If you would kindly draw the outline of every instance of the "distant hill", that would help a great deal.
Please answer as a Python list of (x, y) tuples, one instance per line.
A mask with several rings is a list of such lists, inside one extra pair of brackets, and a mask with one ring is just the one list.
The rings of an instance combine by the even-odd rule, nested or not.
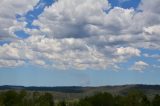
[(129, 91), (134, 90), (138, 90), (142, 92), (147, 95), (147, 96), (151, 98), (156, 94), (160, 94), (160, 85), (130, 85), (114, 86), (108, 86), (92, 87), (85, 87), (75, 86), (71, 86), (65, 87), (67, 86), (57, 87), (32, 87), (16, 86), (10, 86), (6, 85), (4, 86), (0, 86), (0, 91), (2, 92), (6, 90), (25, 90), (29, 92), (37, 91), (38, 92), (48, 92), (52, 93), (55, 97), (55, 98), (62, 99), (66, 99), (81, 98), (86, 96), (90, 96), (93, 95), (98, 92), (108, 92), (114, 95), (126, 95)]

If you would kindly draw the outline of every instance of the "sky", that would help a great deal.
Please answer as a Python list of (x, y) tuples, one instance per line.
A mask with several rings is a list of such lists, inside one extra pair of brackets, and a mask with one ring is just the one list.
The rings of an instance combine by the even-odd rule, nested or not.
[(1, 0), (0, 3), (0, 85), (12, 85), (35, 86), (94, 86), (113, 85), (136, 84), (160, 84), (160, 29), (160, 0), (28, 0)]

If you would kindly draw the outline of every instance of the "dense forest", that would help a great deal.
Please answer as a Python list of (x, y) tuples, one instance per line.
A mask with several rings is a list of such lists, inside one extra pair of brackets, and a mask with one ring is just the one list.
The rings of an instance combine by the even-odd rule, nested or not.
[(55, 100), (54, 98), (54, 94), (53, 94), (46, 92), (41, 93), (39, 92), (33, 92), (31, 93), (27, 91), (23, 90), (19, 91), (11, 90), (7, 90), (0, 93), (0, 106), (160, 106), (160, 97), (159, 95), (155, 95), (152, 99), (148, 98), (146, 95), (141, 92), (137, 90), (133, 90), (129, 92), (125, 96), (117, 95), (113, 95), (109, 93), (105, 92), (103, 92), (97, 93), (91, 96), (86, 97), (76, 100)]

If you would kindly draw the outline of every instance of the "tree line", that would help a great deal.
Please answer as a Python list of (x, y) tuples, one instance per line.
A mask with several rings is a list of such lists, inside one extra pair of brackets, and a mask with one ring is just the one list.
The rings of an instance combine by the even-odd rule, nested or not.
[(53, 95), (50, 93), (41, 93), (37, 92), (29, 93), (28, 92), (24, 90), (20, 91), (8, 90), (10, 91), (4, 91), (0, 93), (0, 106), (160, 106), (160, 97), (159, 95), (155, 95), (154, 98), (150, 99), (148, 99), (148, 97), (146, 95), (139, 91), (132, 91), (128, 93), (128, 94), (124, 96), (118, 95), (113, 95), (109, 93), (105, 92), (98, 93), (92, 96), (85, 97), (75, 101), (76, 100), (70, 101), (65, 100), (61, 101), (61, 100), (55, 102), (54, 95)]

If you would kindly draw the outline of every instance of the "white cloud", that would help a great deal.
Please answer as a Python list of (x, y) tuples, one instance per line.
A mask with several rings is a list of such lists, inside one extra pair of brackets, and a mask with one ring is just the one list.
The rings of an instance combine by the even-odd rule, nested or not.
[(10, 67), (14, 67), (22, 65), (26, 62), (18, 60), (17, 61), (15, 60), (6, 60), (0, 59), (0, 68), (3, 67), (8, 67), (6, 68)]
[(148, 34), (153, 35), (159, 35), (160, 37), (160, 29), (159, 31), (160, 27), (160, 23), (159, 25), (155, 25), (145, 28), (144, 27), (144, 31)]
[[(136, 56), (141, 57), (141, 47), (149, 50), (152, 49), (160, 50), (160, 39), (159, 34), (160, 16), (157, 9), (158, 7), (159, 0), (155, 0), (150, 5), (150, 0), (142, 0), (142, 2), (139, 6), (138, 9), (142, 10), (142, 12), (136, 12), (133, 8), (127, 9), (116, 7), (107, 12), (106, 10), (110, 9), (110, 4), (105, 0), (59, 0), (50, 6), (45, 8), (44, 12), (32, 24), (37, 25), (41, 28), (39, 29), (30, 29), (24, 28), (26, 24), (25, 22), (19, 22), (15, 21), (15, 14), (23, 14), (27, 11), (31, 9), (35, 5), (36, 1), (29, 1), (23, 0), (18, 2), (14, 0), (13, 1), (9, 0), (5, 1), (4, 0), (0, 3), (7, 6), (0, 6), (0, 13), (4, 13), (0, 15), (0, 39), (6, 38), (12, 36), (13, 36), (13, 32), (22, 28), (25, 31), (31, 35), (28, 39), (14, 41), (7, 45), (0, 46), (0, 59), (4, 61), (5, 66), (18, 66), (12, 63), (14, 62), (23, 61), (30, 64), (45, 65), (66, 69), (70, 68), (83, 69), (92, 68), (103, 69), (110, 68), (119, 69), (118, 63), (127, 62), (129, 58), (135, 57)], [(148, 64), (144, 62), (140, 61), (134, 64), (133, 69), (140, 71), (144, 69)], [(8, 65), (9, 60), (12, 64)], [(147, 8), (149, 4), (151, 8)], [(1, 11), (3, 10), (7, 12)]]
[(143, 71), (150, 65), (142, 61), (138, 61), (136, 62), (135, 62), (133, 66), (132, 65), (131, 70), (139, 71)]
[[(138, 8), (143, 11), (142, 12), (138, 12), (131, 8), (129, 9), (125, 9), (118, 7), (116, 7), (112, 9), (107, 13), (103, 11), (105, 7), (106, 10), (110, 8), (110, 4), (104, 0), (87, 0), (83, 1), (71, 0), (60, 0), (51, 6), (45, 9), (45, 11), (40, 15), (38, 20), (34, 21), (34, 24), (40, 26), (40, 30), (25, 30), (29, 33), (33, 35), (46, 35), (47, 37), (64, 39), (62, 38), (82, 38), (80, 39), (86, 38), (91, 39), (95, 36), (99, 36), (97, 38), (102, 36), (107, 39), (108, 39), (109, 37), (110, 41), (108, 40), (104, 43), (108, 43), (112, 44), (117, 45), (122, 43), (127, 45), (121, 45), (124, 46), (132, 46), (135, 48), (160, 49), (159, 42), (159, 40), (157, 40), (157, 36), (151, 36), (153, 37), (147, 35), (146, 31), (150, 31), (151, 33), (151, 27), (153, 31), (154, 29), (154, 33), (157, 33), (158, 25), (159, 22), (160, 24), (160, 15), (156, 12), (154, 13), (145, 8), (145, 5), (151, 1), (146, 1), (146, 2), (143, 0), (139, 7)], [(151, 6), (155, 6), (154, 4), (160, 2), (156, 0)]]
[(160, 1), (158, 0), (154, 0), (154, 2), (150, 0), (142, 0), (141, 2), (141, 6), (140, 4), (139, 9), (143, 10), (144, 11), (156, 13), (159, 13), (160, 11), (160, 6), (159, 8)]
[[(16, 15), (24, 15), (27, 11), (32, 10), (34, 5), (37, 5), (35, 4), (39, 1), (37, 0), (28, 0), (30, 1), (26, 0), (1, 0), (0, 3), (0, 38), (4, 37), (3, 38), (3, 40), (7, 40), (6, 39), (10, 40), (14, 38), (15, 38), (15, 36), (13, 32), (13, 27), (17, 26), (15, 25), (16, 19)], [(21, 27), (23, 27), (22, 25)]]
[(141, 52), (141, 51), (135, 48), (129, 47), (119, 47), (121, 48), (117, 48), (116, 53), (117, 55), (121, 55), (134, 56), (140, 56)]
[(88, 25), (93, 23), (94, 24), (98, 24), (103, 23), (103, 21), (101, 17), (101, 15), (104, 15), (103, 9), (109, 8), (109, 6), (106, 0), (80, 0), (82, 1), (74, 0), (59, 0), (58, 2), (49, 7), (45, 9), (44, 13), (39, 17), (39, 20), (34, 22), (35, 25), (39, 25), (43, 34), (47, 34), (48, 36), (52, 36), (60, 38), (63, 37), (76, 37), (76, 38), (80, 37), (84, 37), (88, 35), (88, 32), (85, 31), (87, 26)]
[(98, 35), (106, 35), (111, 34), (115, 35), (119, 34), (126, 33), (131, 30), (134, 30), (131, 28), (132, 20), (134, 13), (135, 13), (133, 9), (125, 9), (117, 7), (113, 9), (107, 14), (104, 10), (106, 10), (110, 8), (110, 6), (107, 2), (106, 0), (84, 0), (80, 1), (74, 0), (61, 0), (46, 9), (45, 8), (44, 14), (43, 12), (41, 16), (40, 14), (39, 20), (34, 21), (34, 25), (36, 25), (40, 26), (40, 30), (42, 35), (45, 34), (48, 36), (58, 38), (72, 37), (76, 38), (80, 38)]
[[(86, 42), (80, 39), (67, 38), (65, 39), (50, 39), (45, 37), (37, 36), (32, 36), (27, 39), (23, 41), (15, 42), (13, 42), (8, 45), (7, 44), (2, 46), (0, 49), (1, 49), (0, 53), (1, 57), (0, 58), (3, 59), (7, 60), (9, 59), (12, 61), (24, 60), (24, 61), (32, 64), (43, 65), (48, 65), (53, 66), (57, 68), (74, 68), (78, 69), (95, 68), (104, 68), (108, 67), (109, 64), (111, 64), (102, 53), (97, 51), (97, 50), (87, 46)], [(14, 63), (13, 66), (15, 66)]]
[(33, 64), (45, 66), (46, 65), (44, 61), (42, 60), (36, 60), (32, 61), (33, 63)]
[(116, 64), (117, 63), (127, 62), (128, 59), (134, 57), (139, 56), (137, 57), (141, 56), (141, 51), (138, 49), (131, 47), (120, 47), (116, 48), (116, 49), (114, 53), (113, 60)]

